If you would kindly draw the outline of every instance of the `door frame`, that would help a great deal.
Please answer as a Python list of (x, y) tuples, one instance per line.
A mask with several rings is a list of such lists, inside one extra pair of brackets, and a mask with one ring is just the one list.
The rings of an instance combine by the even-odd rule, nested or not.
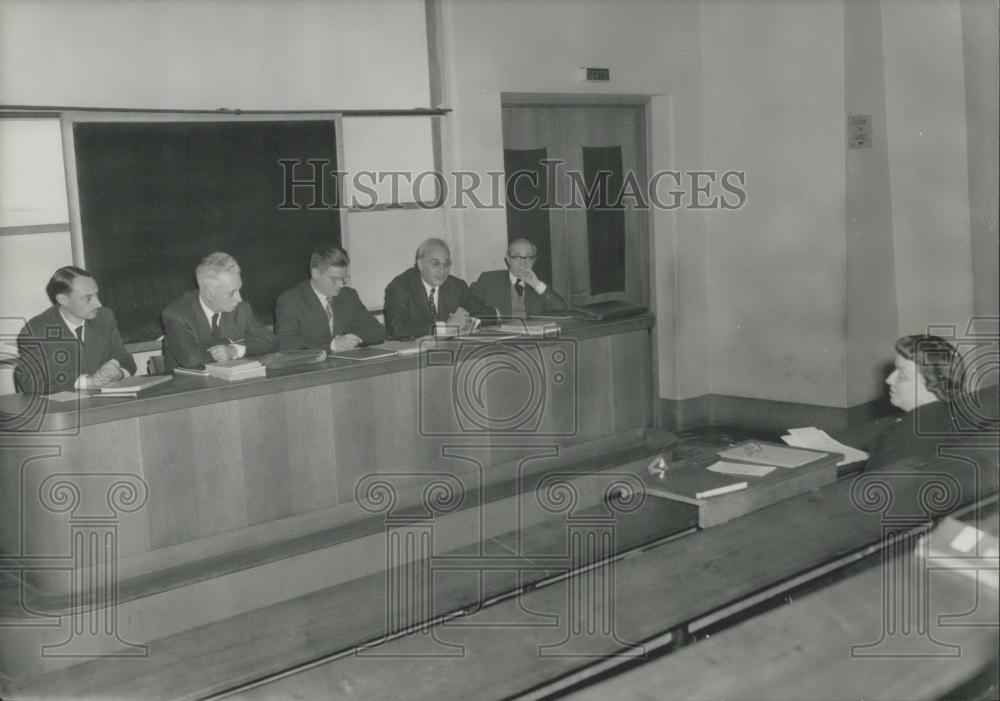
[[(552, 107), (556, 108), (579, 107), (631, 107), (643, 109), (643, 123), (639, 135), (640, 140), (639, 149), (644, 160), (645, 176), (648, 182), (651, 159), (650, 146), (651, 100), (653, 96), (648, 94), (599, 94), (501, 92), (500, 109), (511, 107)], [(652, 208), (647, 206), (644, 219), (646, 226), (646, 266), (640, 266), (639, 294), (640, 302), (652, 309), (653, 277), (655, 267)], [(574, 304), (573, 300), (567, 297), (567, 303)], [(567, 293), (572, 297), (572, 290)]]

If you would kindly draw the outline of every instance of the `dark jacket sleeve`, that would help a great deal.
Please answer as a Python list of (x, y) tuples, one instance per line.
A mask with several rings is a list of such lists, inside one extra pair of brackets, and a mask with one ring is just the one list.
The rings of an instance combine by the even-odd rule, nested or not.
[(492, 322), (499, 319), (499, 313), (497, 309), (487, 304), (469, 287), (462, 282), (464, 289), (460, 304), (471, 316), (479, 318), (482, 322)]
[[(53, 391), (48, 387), (47, 364), (41, 340), (33, 337), (30, 327), (26, 325), (19, 334), (17, 339), (18, 357), (14, 372), (15, 387), (18, 391), (26, 393), (42, 393)], [(54, 390), (67, 389), (71, 387), (76, 378), (74, 376), (65, 387), (58, 387)]]
[(556, 292), (550, 285), (547, 285), (545, 292), (540, 296), (544, 305), (544, 310), (547, 311), (566, 310), (567, 306), (563, 297)]
[(388, 335), (396, 337), (420, 337), (430, 333), (430, 326), (426, 324), (420, 318), (411, 318), (411, 308), (412, 300), (404, 277), (397, 277), (386, 287), (384, 311)]
[(247, 315), (245, 339), (246, 356), (250, 357), (264, 355), (278, 350), (278, 340), (274, 333), (256, 319), (249, 303), (244, 301), (241, 305), (240, 313)]
[(385, 340), (386, 334), (385, 329), (364, 305), (354, 289), (346, 288), (339, 293), (352, 295), (352, 318), (350, 327), (348, 331), (360, 337), (365, 345), (370, 345), (380, 343)]
[(275, 326), (279, 350), (297, 350), (309, 348), (308, 340), (300, 334), (301, 320), (298, 307), (292, 298), (294, 290), (280, 296), (277, 301), (275, 313)]
[(193, 368), (215, 361), (207, 350), (201, 347), (194, 328), (190, 320), (169, 307), (163, 311), (163, 321), (165, 333), (165, 341), (168, 351), (176, 365), (188, 368)]
[(113, 310), (107, 309), (109, 327), (108, 334), (108, 357), (116, 359), (121, 367), (126, 370), (132, 375), (136, 373), (137, 367), (133, 357), (125, 348), (118, 329), (115, 316)]

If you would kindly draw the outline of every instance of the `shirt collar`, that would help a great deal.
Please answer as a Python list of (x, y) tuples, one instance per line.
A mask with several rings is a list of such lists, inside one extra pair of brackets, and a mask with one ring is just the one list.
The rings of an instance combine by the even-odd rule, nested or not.
[[(204, 302), (199, 293), (198, 299), (201, 307), (205, 315), (210, 327), (214, 314), (218, 313), (221, 315), (221, 312), (213, 312)], [(220, 317), (220, 326), (221, 324), (221, 316)]]
[(517, 277), (512, 273), (513, 272), (508, 271), (508, 275), (512, 286), (515, 285), (516, 281), (522, 279)]
[(310, 287), (319, 300), (321, 305), (325, 308), (327, 301), (327, 296), (323, 295), (316, 289), (311, 280), (310, 281)]
[(421, 281), (424, 287), (425, 291), (429, 297), (431, 290), (436, 290), (440, 287), (434, 287), (430, 285), (421, 277)]
[(85, 321), (75, 322), (71, 322), (61, 307), (59, 307), (59, 312), (62, 319), (66, 325), (71, 331), (75, 333), (77, 328), (85, 325)]

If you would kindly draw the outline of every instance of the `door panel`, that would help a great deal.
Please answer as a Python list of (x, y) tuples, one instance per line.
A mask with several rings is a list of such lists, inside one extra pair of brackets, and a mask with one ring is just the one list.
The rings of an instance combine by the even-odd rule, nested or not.
[[(544, 149), (545, 156), (564, 162), (559, 168), (549, 167), (550, 180), (544, 188), (554, 206), (539, 205), (547, 214), (551, 252), (552, 285), (573, 304), (617, 298), (648, 305), (648, 233), (647, 214), (631, 196), (619, 201), (623, 183), (631, 179), (643, 193), (646, 181), (644, 108), (640, 106), (572, 106), (508, 106), (503, 109), (505, 163), (508, 150)], [(543, 219), (537, 210), (527, 213), (508, 202), (508, 240), (518, 237), (517, 231), (536, 231)], [(525, 224), (530, 213), (532, 225)], [(536, 267), (542, 263), (541, 250)], [(536, 165), (536, 173), (546, 172)], [(508, 180), (515, 175), (508, 169)], [(509, 163), (520, 162), (512, 156)], [(533, 154), (537, 165), (540, 156)], [(540, 275), (545, 268), (537, 267)]]

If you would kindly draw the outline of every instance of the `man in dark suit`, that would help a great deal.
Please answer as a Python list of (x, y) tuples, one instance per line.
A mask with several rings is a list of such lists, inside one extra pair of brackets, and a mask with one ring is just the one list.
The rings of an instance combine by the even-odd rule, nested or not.
[(281, 350), (311, 349), (335, 350), (340, 351), (382, 342), (386, 331), (362, 303), (356, 291), (346, 286), (350, 281), (348, 268), (350, 261), (347, 253), (342, 248), (324, 244), (314, 251), (310, 260), (311, 277), (285, 292), (278, 298), (276, 306), (276, 332)]
[(31, 393), (49, 393), (74, 389), (96, 388), (122, 379), (136, 372), (135, 361), (123, 346), (113, 311), (102, 307), (98, 297), (98, 286), (93, 277), (82, 268), (67, 266), (57, 269), (46, 286), (46, 292), (52, 304), (50, 308), (30, 320), (18, 336), (19, 361), (15, 369), (15, 384), (20, 391)]
[(240, 268), (235, 260), (227, 253), (215, 252), (203, 259), (195, 271), (199, 289), (187, 292), (165, 308), (162, 315), (165, 332), (164, 349), (164, 361), (168, 372), (178, 366), (190, 368), (200, 367), (208, 363), (260, 355), (277, 350), (277, 340), (274, 334), (256, 320), (250, 304), (240, 297), (242, 284)]
[(418, 337), (430, 334), (435, 322), (444, 321), (463, 330), (471, 328), (474, 318), (495, 321), (498, 315), (496, 309), (484, 303), (468, 286), (464, 281), (449, 274), (452, 263), (448, 246), (444, 241), (435, 238), (424, 241), (417, 249), (415, 267), (406, 270), (391, 281), (385, 292), (385, 316), (387, 332), (390, 337)]
[(503, 318), (522, 318), (547, 312), (566, 309), (565, 301), (561, 296), (539, 279), (532, 269), (537, 255), (537, 249), (531, 241), (521, 238), (510, 243), (505, 258), (508, 269), (483, 272), (472, 286), (472, 290), (487, 303), (497, 308)]

